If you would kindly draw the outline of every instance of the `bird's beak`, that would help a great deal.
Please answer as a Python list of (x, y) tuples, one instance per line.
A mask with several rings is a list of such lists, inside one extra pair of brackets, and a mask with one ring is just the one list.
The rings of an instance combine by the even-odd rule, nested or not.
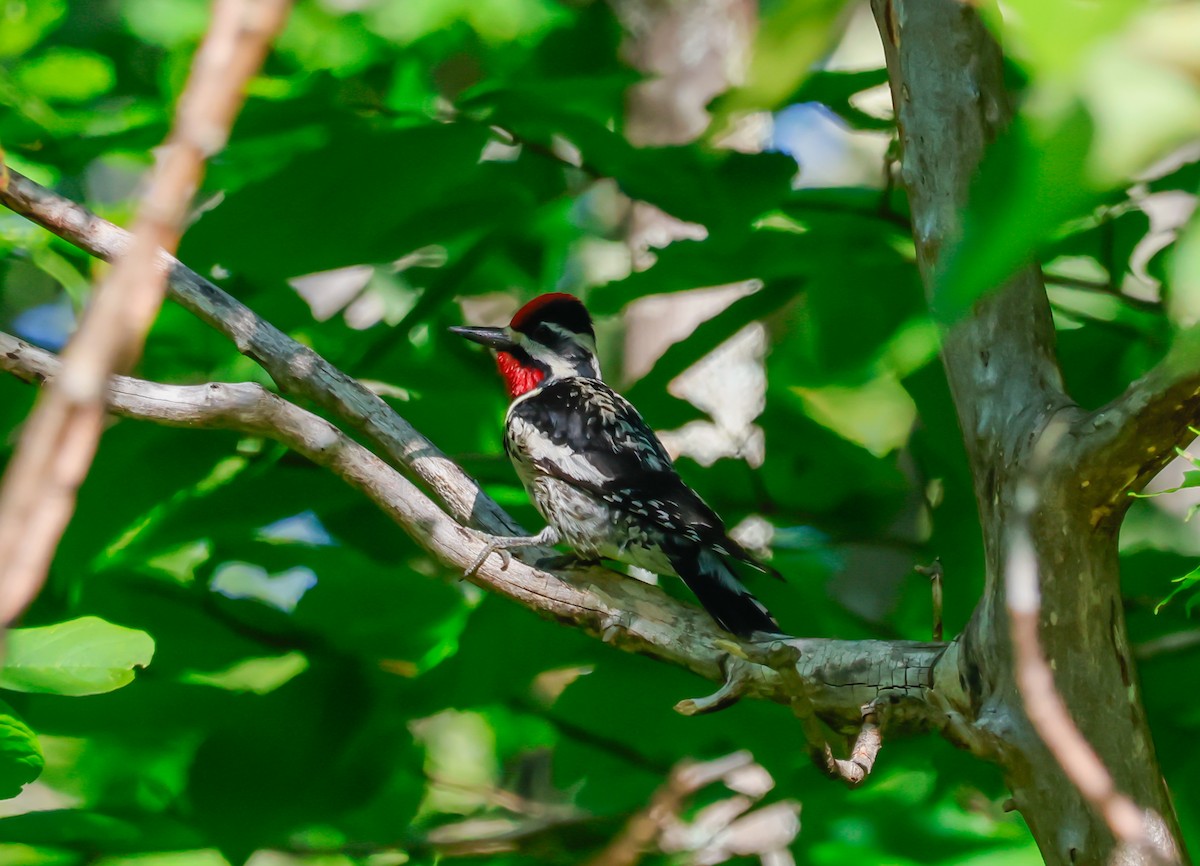
[(449, 328), (450, 331), (471, 341), (502, 351), (514, 348), (516, 344), (511, 337), (507, 328), (454, 326)]

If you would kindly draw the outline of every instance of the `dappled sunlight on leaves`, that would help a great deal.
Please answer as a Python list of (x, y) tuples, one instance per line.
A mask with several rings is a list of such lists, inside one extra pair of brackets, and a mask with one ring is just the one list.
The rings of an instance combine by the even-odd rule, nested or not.
[[(179, 257), (276, 326), (374, 389), (529, 529), (542, 526), (502, 449), (505, 398), (491, 357), (445, 332), (465, 320), (498, 323), (539, 292), (576, 292), (594, 312), (603, 371), (681, 457), (680, 474), (787, 582), (751, 578), (753, 590), (792, 632), (811, 637), (930, 639), (930, 584), (911, 569), (940, 556), (946, 568), (946, 632), (958, 634), (976, 606), (985, 570), (975, 492), (939, 351), (944, 331), (1021, 266), (1044, 266), (1068, 391), (1087, 410), (1114, 399), (1200, 317), (1200, 162), (1181, 145), (1200, 137), (1199, 20), (1189, 4), (1015, 0), (989, 21), (1010, 48), (1018, 119), (989, 149), (927, 301), (915, 258), (926, 226), (909, 224), (881, 49), (865, 7), (815, 0), (762, 3), (757, 38), (735, 87), (695, 110), (714, 119), (697, 142), (637, 147), (628, 133), (630, 94), (656, 80), (629, 65), (629, 33), (606, 3), (565, 0), (300, 0), (224, 149), (212, 157)], [(616, 839), (683, 762), (712, 763), (744, 749), (766, 782), (748, 794), (725, 780), (689, 794), (642, 862), (690, 864), (786, 848), (797, 864), (1020, 866), (1041, 861), (995, 769), (935, 738), (895, 742), (863, 788), (844, 790), (809, 765), (800, 723), (786, 708), (748, 699), (717, 715), (682, 718), (670, 708), (706, 686), (693, 674), (624, 653), (464, 582), (336, 476), (261, 438), (116, 420), (107, 429), (44, 593), (10, 636), (0, 675), (0, 800), (0, 854), (8, 866), (373, 866), (474, 862), (578, 866)], [(0, 4), (0, 136), (7, 164), (121, 224), (127, 222), (209, 16), (208, 0), (15, 0)], [(1135, 502), (1122, 549), (1126, 615), (1159, 749), (1196, 740), (1200, 716), (1180, 683), (1195, 681), (1198, 535), (1181, 498)], [(0, 213), (0, 328), (55, 349), (65, 341), (105, 267), (15, 215)], [(168, 383), (273, 382), (254, 361), (178, 306), (165, 307), (134, 374)], [(1200, 756), (1176, 746), (1164, 766), (1187, 835), (1200, 831)], [(36, 392), (6, 375), (0, 382), (0, 460), (6, 460)], [(727, 150), (727, 134), (752, 114), (770, 153)], [(669, 227), (639, 249), (627, 244), (631, 223), (650, 213)], [(661, 591), (690, 599), (677, 580), (662, 578)]]

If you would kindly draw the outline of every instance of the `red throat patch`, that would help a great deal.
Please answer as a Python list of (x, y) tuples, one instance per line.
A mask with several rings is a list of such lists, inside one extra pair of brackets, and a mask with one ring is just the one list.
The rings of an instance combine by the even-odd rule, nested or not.
[(496, 356), (498, 368), (505, 381), (510, 397), (514, 399), (534, 389), (543, 379), (545, 374), (542, 370), (535, 367), (522, 365), (518, 359), (508, 352), (500, 351)]

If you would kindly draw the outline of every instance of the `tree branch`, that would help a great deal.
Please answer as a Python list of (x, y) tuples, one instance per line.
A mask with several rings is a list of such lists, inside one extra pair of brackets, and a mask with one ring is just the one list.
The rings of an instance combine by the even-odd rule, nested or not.
[[(968, 203), (970, 188), (985, 150), (1011, 120), (1012, 112), (1004, 82), (1000, 49), (971, 4), (947, 1), (871, 0), (883, 42), (903, 152), (901, 175), (909, 197), (918, 262), (928, 292), (933, 292), (945, 253), (953, 250), (962, 233), (961, 216)], [(1068, 403), (1055, 353), (1055, 334), (1051, 311), (1038, 268), (1031, 264), (984, 298), (945, 334), (943, 359), (973, 470), (1013, 463), (1045, 413)]]
[(1197, 436), (1190, 428), (1200, 416), (1200, 326), (1177, 333), (1169, 351), (1149, 373), (1130, 385), (1119, 398), (1080, 419), (1076, 426), (1075, 458), (1080, 473), (1081, 493), (1093, 503), (1092, 524), (1120, 519), (1131, 502), (1128, 493), (1138, 491), (1168, 462), (1176, 456), (1174, 448), (1185, 446)]
[(1159, 301), (1147, 300), (1130, 295), (1124, 292), (1110, 280), (1104, 281), (1091, 280), (1064, 275), (1044, 272), (1043, 277), (1045, 284), (1097, 294), (1104, 295), (1115, 298), (1133, 309), (1148, 313), (1163, 314), (1163, 304)]
[[(457, 520), (495, 534), (526, 535), (519, 525), (482, 491), (478, 484), (433, 444), (399, 416), (382, 399), (308, 347), (298, 343), (237, 300), (166, 253), (159, 254), (164, 268), (169, 269), (168, 292), (172, 299), (228, 339), (245, 355), (260, 364), (284, 393), (306, 398), (342, 419), (372, 442), (393, 466), (425, 484), (442, 501)], [(129, 233), (11, 169), (7, 189), (0, 188), (0, 203), (96, 257), (110, 259), (120, 255), (129, 243)]]
[[(1041, 597), (1038, 560), (1030, 530), (1038, 505), (1038, 487), (1032, 474), (1021, 482), (1009, 533), (1005, 580), (1010, 633), (1014, 652), (1015, 678), (1028, 718), (1068, 778), (1103, 819), (1119, 844), (1113, 862), (1148, 861), (1169, 864), (1180, 863), (1180, 852), (1162, 817), (1149, 808), (1143, 810), (1117, 787), (1107, 767), (1075, 723), (1055, 684), (1054, 673), (1043, 652), (1039, 632)], [(1058, 440), (1069, 432), (1065, 420), (1049, 429), (1041, 438), (1030, 469), (1036, 470), (1055, 452)]]
[[(276, 440), (331, 471), (362, 493), (443, 564), (461, 574), (484, 547), (475, 532), (458, 524), (405, 477), (332, 424), (253, 383), (175, 386), (118, 376), (112, 379), (108, 396), (110, 411), (119, 415), (178, 427), (227, 429)], [(602, 568), (550, 572), (514, 559), (506, 571), (493, 556), (469, 579), (484, 589), (505, 596), (542, 615), (582, 629), (626, 651), (644, 654), (675, 664), (713, 681), (722, 681), (731, 648), (744, 659), (761, 652), (764, 646), (745, 643), (718, 629), (704, 612), (671, 598), (656, 588)], [(952, 697), (958, 684), (957, 665), (941, 663), (949, 645), (937, 643), (792, 639), (769, 644), (787, 649), (793, 660), (789, 676), (799, 678), (816, 714), (838, 728), (862, 724), (861, 707), (875, 701), (889, 706), (888, 721), (899, 729), (926, 729), (939, 726), (939, 715), (928, 697), (932, 688)], [(63, 368), (58, 357), (8, 335), (0, 333), (0, 367), (27, 382), (51, 381)], [(749, 665), (754, 670), (740, 681), (738, 694), (789, 704), (794, 700), (789, 683), (769, 666)]]
[[(1039, 271), (1031, 264), (979, 301), (945, 334), (943, 360), (966, 446), (984, 541), (986, 573), (984, 593), (956, 646), (965, 690), (971, 693), (970, 710), (962, 717), (950, 706), (945, 717), (963, 742), (982, 732), (1001, 746), (994, 756), (1048, 864), (1103, 864), (1113, 852), (1113, 832), (1061, 769), (1026, 713), (1015, 671), (1016, 654), (1007, 611), (1008, 531), (1019, 502), (1021, 479), (1036, 478), (1039, 511), (1028, 530), (1041, 577), (1041, 651), (1058, 673), (1057, 689), (1080, 731), (1103, 761), (1117, 786), (1142, 808), (1163, 816), (1162, 832), (1179, 839), (1179, 829), (1154, 754), (1154, 746), (1136, 680), (1121, 604), (1116, 519), (1099, 524), (1090, 498), (1093, 479), (1079, 470), (1080, 423), (1087, 415), (1064, 393), (1049, 305)], [(918, 261), (928, 292), (936, 289), (943, 260), (959, 241), (971, 184), (986, 150), (1012, 117), (1001, 52), (975, 5), (954, 0), (871, 0), (883, 43), (903, 150), (902, 175), (909, 194)], [(1056, 453), (1031, 473), (1035, 451), (1049, 429), (1066, 426), (1067, 435), (1056, 438)], [(1148, 407), (1128, 402), (1131, 417)], [(983, 754), (987, 741), (972, 746)]]
[[(754, 763), (751, 753), (740, 751), (703, 763), (687, 760), (681, 761), (672, 768), (663, 784), (655, 791), (648, 805), (631, 816), (619, 834), (587, 862), (586, 866), (634, 866), (656, 847), (666, 834), (689, 835), (681, 816), (690, 799), (699, 791), (719, 781), (737, 795), (738, 810), (724, 811), (725, 827), (706, 827), (702, 837), (704, 844), (693, 854), (698, 855), (713, 847), (722, 849), (720, 836), (725, 835), (738, 818), (773, 787), (774, 781), (762, 767)], [(764, 847), (754, 851), (737, 851), (741, 854), (767, 854), (782, 842), (784, 847), (793, 840), (800, 827), (795, 815), (800, 805), (789, 803), (792, 809), (773, 812), (772, 817), (780, 822), (773, 833), (762, 833), (763, 827), (755, 827), (754, 840)]]
[[(140, 354), (145, 336), (162, 303), (164, 275), (157, 262), (161, 250), (173, 250), (178, 243), (194, 190), (201, 179), (206, 158), (222, 148), (244, 96), (244, 86), (260, 67), (275, 33), (281, 28), (290, 4), (285, 0), (217, 0), (210, 27), (197, 52), (169, 134), (136, 215), (130, 241), (98, 289), (64, 355), (62, 377), (38, 402), (9, 464), (0, 493), (0, 623), (10, 624), (36, 596), (75, 504), (76, 491), (90, 467), (103, 424), (106, 383), (112, 372), (129, 367)], [(11, 186), (18, 176), (7, 174), (4, 185)]]

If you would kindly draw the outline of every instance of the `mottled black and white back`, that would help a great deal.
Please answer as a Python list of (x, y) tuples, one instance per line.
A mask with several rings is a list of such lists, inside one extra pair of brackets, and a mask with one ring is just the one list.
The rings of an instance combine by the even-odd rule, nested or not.
[(601, 380), (591, 319), (581, 301), (558, 293), (539, 297), (519, 310), (507, 328), (458, 328), (457, 333), (498, 349), (497, 362), (513, 400), (506, 415), (504, 445), (525, 487), (549, 528), (535, 539), (496, 539), (488, 550), (528, 544), (565, 542), (584, 558), (606, 558), (632, 564), (656, 573), (680, 576), (720, 626), (743, 637), (758, 632), (779, 633), (778, 623), (738, 580), (732, 566), (739, 562), (761, 571), (769, 571), (729, 537), (721, 519), (678, 476), (664, 447), (634, 407)]

